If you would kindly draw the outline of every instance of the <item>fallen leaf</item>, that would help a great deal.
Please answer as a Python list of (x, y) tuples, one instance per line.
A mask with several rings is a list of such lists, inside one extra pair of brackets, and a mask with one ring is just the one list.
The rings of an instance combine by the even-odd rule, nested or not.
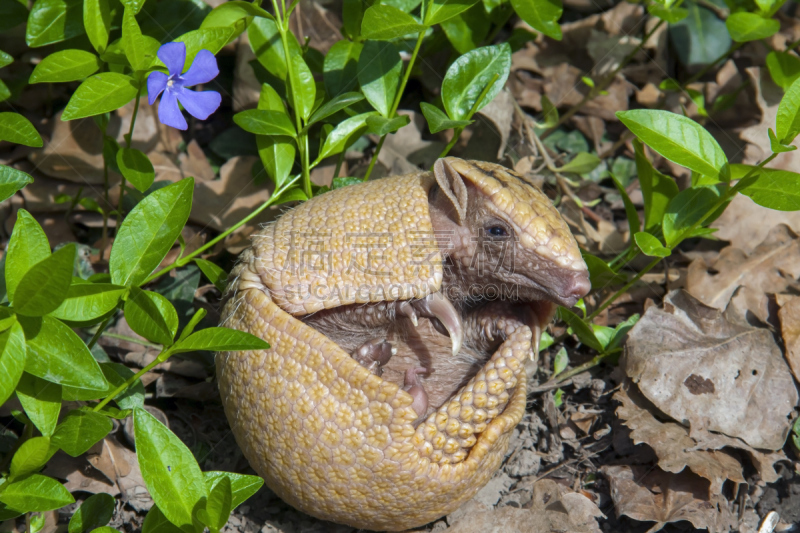
[(200, 146), (195, 139), (192, 139), (187, 146), (187, 152), (179, 154), (180, 168), (184, 176), (189, 176), (193, 177), (198, 181), (208, 181), (214, 179), (215, 173), (208, 161), (205, 154)]
[(511, 130), (514, 114), (513, 95), (503, 88), (492, 101), (478, 112), (478, 114), (488, 120), (493, 124), (494, 128), (500, 135), (500, 146), (494, 158), (498, 160), (502, 158), (505, 152)]
[(753, 447), (774, 450), (782, 448), (790, 428), (790, 415), (798, 401), (798, 393), (781, 352), (768, 329), (752, 327), (730, 312), (723, 313), (705, 305), (684, 290), (671, 291), (665, 298), (663, 310), (651, 306), (629, 333), (626, 345), (625, 370), (647, 398), (660, 410), (676, 420), (689, 425), (693, 429), (705, 429), (740, 438)]
[(781, 293), (791, 286), (797, 286), (795, 281), (800, 275), (800, 240), (786, 225), (780, 225), (773, 228), (762, 243), (749, 255), (736, 247), (728, 247), (722, 250), (716, 260), (711, 262), (701, 258), (695, 260), (689, 265), (686, 282), (686, 290), (705, 304), (718, 309), (726, 308), (735, 291), (741, 287), (740, 295), (744, 300), (747, 309), (765, 323), (769, 317), (768, 300), (767, 294)]
[(428, 126), (422, 114), (401, 109), (397, 114), (410, 116), (410, 124), (387, 136), (381, 151), (378, 156), (378, 162), (388, 170), (387, 175), (398, 175), (417, 171), (421, 168), (431, 168), (436, 159), (445, 146), (444, 142), (425, 140), (422, 136), (422, 132), (427, 130)]
[(786, 359), (796, 379), (800, 382), (800, 297), (792, 297), (787, 303), (782, 306), (778, 313), (781, 326), (781, 332), (786, 350)]
[(750, 198), (740, 194), (735, 197), (719, 218), (710, 225), (718, 231), (713, 235), (718, 239), (729, 242), (733, 246), (749, 254), (766, 239), (768, 234), (772, 228), (780, 224), (788, 225), (795, 233), (800, 233), (800, 211), (779, 211), (760, 206)]

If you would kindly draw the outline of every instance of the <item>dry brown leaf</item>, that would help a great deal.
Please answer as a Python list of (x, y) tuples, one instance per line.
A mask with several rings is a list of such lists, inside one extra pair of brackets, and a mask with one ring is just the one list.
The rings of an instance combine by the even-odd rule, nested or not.
[(117, 496), (120, 492), (116, 482), (110, 480), (88, 462), (86, 456), (72, 457), (59, 450), (48, 463), (43, 473), (48, 476), (66, 480), (65, 487), (69, 492), (82, 491), (94, 494), (99, 493), (106, 493), (112, 496)]
[(734, 519), (723, 496), (716, 495), (708, 497), (708, 481), (690, 472), (675, 474), (665, 472), (659, 469), (645, 466), (604, 466), (601, 470), (611, 484), (611, 494), (618, 516), (626, 515), (636, 520), (656, 523), (647, 533), (659, 531), (668, 523), (683, 521), (689, 521), (695, 528), (706, 529), (711, 533), (727, 533), (734, 524)]
[(764, 241), (772, 228), (780, 224), (786, 224), (796, 233), (800, 232), (800, 211), (789, 212), (769, 209), (758, 205), (748, 197), (740, 194), (736, 195), (720, 217), (710, 225), (718, 230), (713, 236), (725, 241), (729, 241), (731, 245), (749, 254), (760, 244)]
[(236, 48), (236, 61), (234, 74), (232, 99), (233, 103), (233, 109), (235, 112), (256, 107), (260, 95), (261, 85), (256, 76), (250, 62), (257, 59), (249, 43), (247, 32), (245, 32), (239, 37)]
[(194, 177), (196, 181), (208, 181), (214, 179), (215, 173), (208, 161), (205, 154), (200, 146), (195, 139), (192, 139), (187, 146), (187, 152), (179, 154), (180, 169), (184, 176), (189, 176)]
[(794, 280), (800, 277), (800, 240), (786, 225), (780, 225), (773, 228), (762, 243), (749, 255), (733, 246), (722, 250), (715, 262), (709, 263), (702, 258), (694, 260), (688, 268), (686, 287), (687, 291), (707, 305), (719, 309), (725, 309), (735, 291), (741, 287), (740, 295), (744, 300), (747, 309), (765, 323), (769, 317), (768, 300), (767, 294), (784, 292), (789, 286), (796, 284)]
[(629, 333), (626, 345), (625, 371), (647, 398), (659, 409), (677, 421), (689, 424), (692, 430), (705, 429), (740, 438), (753, 447), (774, 450), (782, 448), (790, 427), (789, 417), (798, 401), (798, 393), (788, 367), (769, 330), (750, 326), (730, 312), (723, 313), (705, 305), (684, 290), (671, 291), (665, 298), (663, 309), (651, 307)]
[(387, 136), (381, 151), (378, 156), (378, 162), (389, 171), (386, 175), (395, 175), (418, 171), (421, 168), (430, 168), (445, 146), (443, 142), (424, 140), (421, 133), (427, 129), (427, 125), (423, 116), (412, 111), (402, 110), (397, 114), (410, 116), (410, 124)]
[(785, 304), (781, 308), (778, 313), (781, 326), (781, 332), (786, 350), (786, 359), (796, 379), (800, 382), (800, 297), (793, 297)]
[(581, 247), (591, 253), (612, 255), (620, 252), (626, 248), (628, 233), (619, 232), (616, 225), (601, 219), (597, 222), (587, 222), (583, 212), (573, 201), (564, 201), (560, 209), (562, 214), (569, 225), (573, 226), (576, 239)]
[(745, 483), (742, 473), (742, 465), (733, 457), (723, 452), (691, 450), (698, 443), (689, 437), (687, 428), (673, 422), (661, 422), (647, 409), (652, 407), (637, 389), (628, 384), (615, 394), (613, 398), (623, 404), (615, 411), (622, 423), (631, 429), (630, 437), (635, 444), (645, 443), (653, 449), (659, 459), (658, 464), (665, 471), (678, 474), (687, 467), (696, 474), (710, 481), (710, 495), (719, 493), (727, 479), (737, 483)]
[(87, 457), (90, 464), (118, 486), (124, 500), (139, 512), (148, 510), (152, 507), (153, 501), (148, 492), (139, 467), (138, 460), (135, 453), (118, 442), (115, 436), (111, 435), (105, 438), (90, 449), (87, 453)]
[(513, 97), (507, 90), (502, 89), (492, 101), (477, 113), (488, 120), (493, 124), (494, 128), (500, 135), (500, 146), (493, 159), (501, 159), (505, 152), (512, 125), (514, 113)]

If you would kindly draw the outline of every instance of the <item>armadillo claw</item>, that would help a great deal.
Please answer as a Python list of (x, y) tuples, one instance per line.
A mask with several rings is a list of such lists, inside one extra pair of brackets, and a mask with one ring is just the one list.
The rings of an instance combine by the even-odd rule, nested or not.
[(464, 335), (464, 329), (460, 315), (451, 302), (441, 292), (434, 292), (421, 299), (412, 301), (411, 307), (419, 311), (421, 316), (432, 318), (436, 318), (444, 327), (451, 339), (452, 347), (452, 354), (455, 356), (460, 350), (463, 343)]

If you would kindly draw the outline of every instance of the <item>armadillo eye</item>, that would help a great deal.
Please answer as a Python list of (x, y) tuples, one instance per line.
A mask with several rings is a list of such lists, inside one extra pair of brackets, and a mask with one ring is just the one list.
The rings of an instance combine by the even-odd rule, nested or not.
[(495, 225), (496, 226), (491, 226), (485, 229), (488, 235), (494, 237), (507, 237), (508, 233), (504, 227)]

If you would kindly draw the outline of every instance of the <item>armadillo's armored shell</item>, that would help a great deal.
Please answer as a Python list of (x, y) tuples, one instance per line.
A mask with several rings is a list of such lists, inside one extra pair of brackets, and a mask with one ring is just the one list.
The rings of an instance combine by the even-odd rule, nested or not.
[(523, 325), (513, 331), (482, 370), (450, 400), (415, 428), (411, 396), (394, 384), (373, 375), (326, 337), (282, 310), (271, 298), (254, 266), (253, 248), (244, 251), (241, 261), (230, 277), (232, 294), (222, 311), (226, 326), (250, 332), (270, 342), (270, 350), (219, 353), (217, 359), (219, 386), (225, 410), (237, 441), (253, 468), (265, 478), (267, 485), (285, 501), (311, 515), (360, 528), (397, 531), (423, 525), (450, 512), (472, 497), (497, 470), (505, 454), (511, 433), (523, 416), (526, 400), (526, 377), (523, 365), (531, 346), (531, 330)]
[(294, 208), (253, 238), (257, 271), (271, 292), (273, 301), (290, 314), (299, 315), (348, 304), (420, 298), (438, 290), (442, 282), (442, 261), (433, 232), (426, 195), (434, 179), (428, 174), (418, 173), (406, 176), (371, 181), (332, 191)]

